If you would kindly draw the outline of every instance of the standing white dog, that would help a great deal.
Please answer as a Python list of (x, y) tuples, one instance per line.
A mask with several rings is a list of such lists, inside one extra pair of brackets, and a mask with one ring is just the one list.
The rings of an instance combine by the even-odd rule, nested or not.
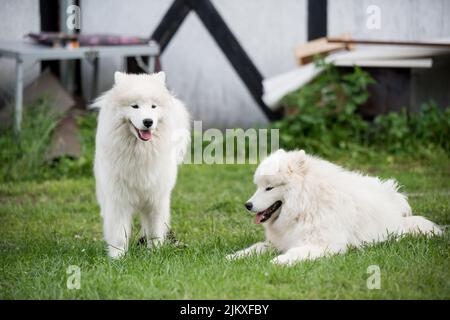
[(113, 258), (121, 257), (127, 250), (131, 234), (132, 215), (136, 212), (140, 213), (142, 235), (146, 237), (149, 246), (161, 243), (169, 230), (170, 216), (170, 202), (171, 192), (175, 184), (177, 175), (177, 165), (182, 161), (190, 140), (190, 125), (189, 116), (184, 105), (169, 92), (165, 84), (165, 74), (161, 72), (151, 75), (144, 74), (136, 75), (115, 72), (115, 85), (97, 100), (93, 105), (100, 108), (97, 131), (94, 171), (96, 180), (96, 192), (104, 222), (104, 237), (108, 245), (109, 256)]
[(443, 232), (432, 222), (420, 216), (412, 216), (406, 196), (398, 191), (399, 187), (395, 180), (383, 181), (375, 177), (366, 176), (356, 172), (351, 172), (329, 162), (306, 154), (303, 150), (288, 152), (280, 149), (262, 162), (255, 172), (254, 181), (258, 189), (245, 205), (247, 209), (256, 214), (256, 224), (264, 223), (266, 238), (266, 242), (261, 242), (226, 257), (230, 260), (253, 254), (260, 254), (271, 248), (277, 249), (283, 253), (271, 261), (276, 264), (292, 264), (302, 260), (313, 259), (332, 254), (345, 252), (349, 246), (359, 247), (366, 243), (386, 240), (389, 235), (401, 235), (407, 233), (439, 234)]

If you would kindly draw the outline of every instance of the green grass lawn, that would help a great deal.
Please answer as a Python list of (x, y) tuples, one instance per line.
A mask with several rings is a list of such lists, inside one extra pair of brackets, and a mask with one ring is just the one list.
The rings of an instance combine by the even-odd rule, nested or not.
[[(30, 298), (47, 299), (102, 299), (107, 298), (168, 299), (360, 299), (450, 298), (450, 231), (443, 236), (429, 239), (422, 237), (406, 237), (399, 241), (390, 241), (359, 250), (350, 250), (347, 254), (297, 264), (293, 267), (273, 266), (270, 261), (276, 253), (230, 262), (225, 261), (224, 255), (263, 239), (262, 227), (253, 224), (253, 218), (244, 211), (243, 202), (253, 193), (252, 176), (255, 167), (250, 165), (186, 165), (181, 168), (172, 203), (172, 228), (185, 247), (170, 245), (151, 251), (134, 243), (127, 257), (118, 261), (108, 260), (102, 236), (102, 224), (94, 193), (94, 180), (90, 178), (67, 179), (39, 182), (0, 183), (0, 299)], [(404, 185), (415, 213), (423, 215), (442, 225), (450, 225), (450, 163), (448, 159), (430, 162), (379, 160), (355, 162), (344, 158), (338, 160), (341, 164), (366, 171), (383, 177), (395, 177)], [(366, 284), (369, 265), (379, 265), (381, 272), (381, 290), (368, 290)], [(81, 290), (66, 289), (68, 265), (80, 266), (81, 273)]]

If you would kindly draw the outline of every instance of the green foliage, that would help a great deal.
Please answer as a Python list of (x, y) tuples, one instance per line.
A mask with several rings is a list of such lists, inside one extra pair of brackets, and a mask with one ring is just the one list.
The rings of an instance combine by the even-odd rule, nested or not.
[(91, 112), (85, 115), (76, 117), (79, 130), (78, 135), (81, 146), (81, 156), (76, 159), (65, 157), (58, 159), (53, 163), (51, 165), (51, 177), (68, 177), (87, 176), (91, 176), (93, 171), (93, 163), (95, 148), (95, 133), (97, 122), (97, 112)]
[(65, 157), (49, 162), (46, 157), (51, 141), (52, 133), (61, 117), (61, 114), (56, 113), (50, 106), (48, 100), (44, 98), (35, 105), (25, 108), (23, 116), (23, 124), (19, 140), (14, 135), (10, 127), (5, 128), (0, 137), (0, 181), (4, 182), (22, 180), (33, 180), (56, 179), (72, 176), (90, 176), (92, 173), (92, 167), (94, 151), (94, 142), (96, 122), (96, 113), (92, 113), (77, 118), (79, 129), (79, 137), (82, 149), (82, 154), (80, 158), (76, 159)]
[(450, 154), (450, 109), (440, 110), (434, 102), (425, 103), (417, 113), (409, 113), (404, 110), (398, 113), (392, 112), (388, 114), (377, 116), (372, 123), (363, 120), (357, 110), (369, 98), (368, 85), (376, 83), (367, 72), (355, 67), (351, 73), (345, 74), (338, 72), (336, 67), (319, 60), (315, 63), (325, 70), (313, 82), (294, 92), (289, 94), (283, 98), (282, 104), (288, 108), (290, 114), (280, 121), (276, 122), (273, 126), (280, 129), (280, 144), (286, 148), (301, 148), (327, 156), (331, 156), (340, 150), (354, 152), (381, 152), (425, 155), (435, 152), (438, 148)]
[(396, 153), (403, 152), (414, 153), (420, 148), (441, 148), (450, 154), (450, 109), (440, 110), (434, 102), (430, 102), (422, 105), (420, 111), (416, 113), (407, 113), (405, 109), (400, 112), (391, 112), (385, 115), (379, 115), (374, 121), (374, 125), (371, 136), (371, 141), (378, 146), (383, 147), (390, 152)]
[(1, 133), (0, 140), (0, 181), (12, 181), (22, 179), (32, 179), (41, 176), (44, 165), (46, 152), (50, 143), (51, 134), (56, 125), (60, 115), (51, 109), (48, 100), (43, 97), (36, 105), (25, 108), (23, 116), (22, 129), (20, 135), (20, 139), (13, 134), (12, 128), (8, 127)]
[(350, 74), (342, 74), (333, 65), (318, 61), (317, 65), (325, 70), (313, 82), (288, 95), (282, 100), (282, 104), (288, 107), (291, 114), (280, 121), (275, 123), (274, 127), (280, 129), (280, 142), (283, 147), (290, 148), (301, 146), (315, 152), (326, 154), (330, 147), (347, 148), (348, 144), (365, 140), (368, 125), (356, 111), (369, 97), (367, 87), (374, 82), (369, 74), (357, 67)]

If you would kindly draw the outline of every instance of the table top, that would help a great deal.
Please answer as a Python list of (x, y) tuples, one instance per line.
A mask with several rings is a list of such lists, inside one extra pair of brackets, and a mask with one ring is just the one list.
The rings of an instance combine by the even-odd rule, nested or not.
[(0, 56), (10, 57), (17, 59), (53, 60), (70, 59), (79, 59), (92, 57), (119, 56), (153, 56), (159, 54), (159, 46), (155, 43), (150, 43), (147, 45), (134, 45), (88, 46), (76, 48), (56, 48), (25, 41), (10, 41), (8, 42), (0, 42)]

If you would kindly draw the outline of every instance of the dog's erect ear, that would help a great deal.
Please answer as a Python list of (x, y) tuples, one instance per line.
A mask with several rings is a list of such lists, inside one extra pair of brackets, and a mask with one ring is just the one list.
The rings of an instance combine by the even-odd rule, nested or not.
[(289, 172), (294, 173), (303, 173), (306, 167), (306, 159), (307, 161), (306, 155), (304, 150), (298, 150), (300, 151), (295, 151), (291, 153), (291, 156), (288, 163), (288, 168)]
[(163, 84), (167, 83), (166, 82), (166, 77), (165, 72), (161, 71), (157, 73), (154, 73), (153, 75), (155, 78), (157, 80)]
[(115, 84), (117, 84), (121, 82), (126, 76), (126, 74), (118, 71), (117, 70), (114, 74), (114, 78)]

